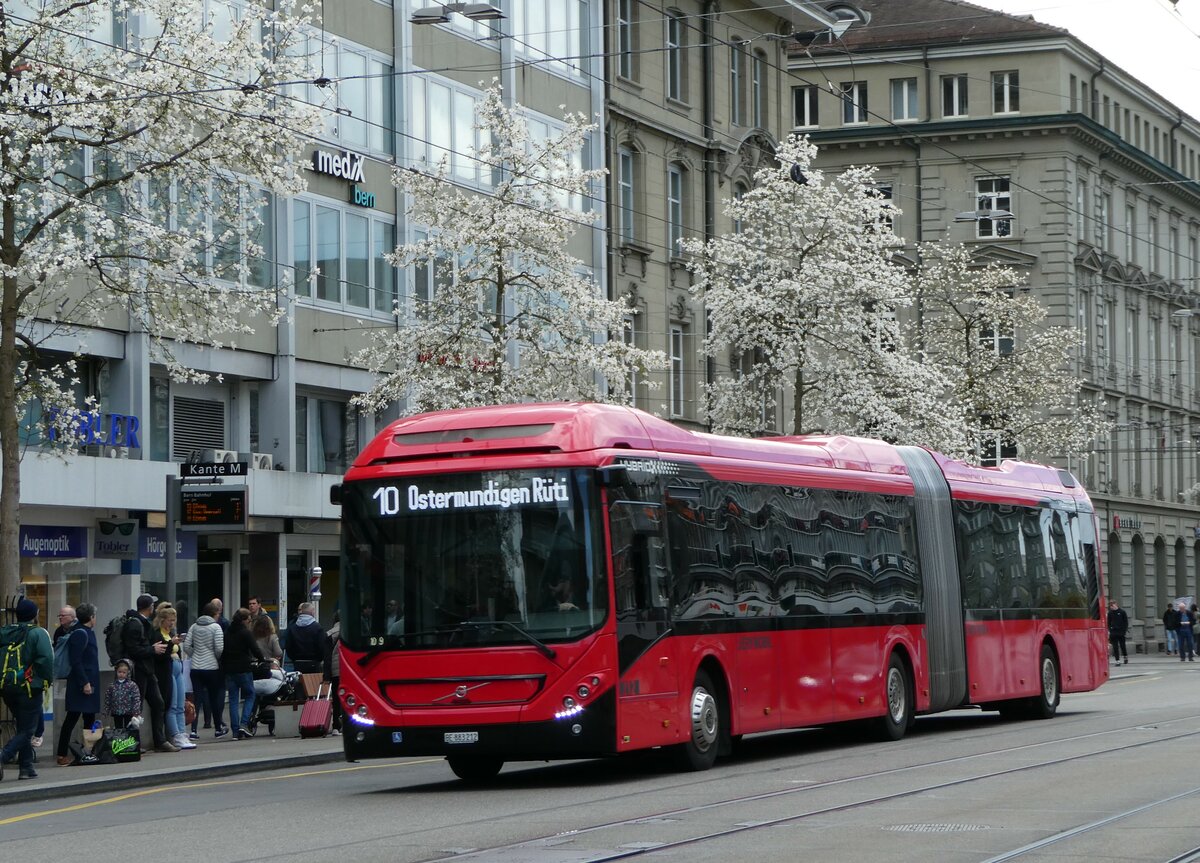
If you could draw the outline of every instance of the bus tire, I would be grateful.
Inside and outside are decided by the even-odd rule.
[[[476,756],[454,755],[446,758],[452,772],[459,778],[468,782],[485,782],[495,778],[499,773],[504,763],[502,759],[488,756]]]
[[[914,720],[913,687],[903,660],[894,652],[890,658],[885,677],[885,712],[878,722],[878,728],[883,739],[895,741],[902,738]]]
[[[727,713],[722,707],[719,693],[707,672],[700,669],[697,673],[688,705],[687,726],[688,740],[674,748],[675,762],[680,770],[692,772],[706,770],[712,767],[728,733],[723,721]]]
[[[1043,644],[1041,651],[1038,670],[1039,694],[1030,699],[1028,715],[1034,719],[1048,719],[1055,716],[1060,700],[1060,677],[1057,658],[1049,644]]]

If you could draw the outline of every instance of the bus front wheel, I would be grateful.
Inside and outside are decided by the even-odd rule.
[[[707,672],[699,671],[694,682],[691,698],[688,704],[688,740],[675,749],[676,761],[679,768],[686,771],[700,771],[709,769],[714,763],[723,738],[729,734],[723,723],[725,715],[719,700],[719,694]]]
[[[455,756],[447,756],[447,761],[453,773],[462,780],[470,782],[483,782],[496,778],[504,763],[502,759],[483,756]]]
[[[899,656],[893,653],[890,659],[885,678],[885,712],[879,721],[879,729],[882,737],[887,740],[900,740],[914,720],[914,706],[913,689],[904,663]]]

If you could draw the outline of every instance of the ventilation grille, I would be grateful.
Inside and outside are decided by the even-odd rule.
[[[224,402],[176,396],[173,401],[172,459],[184,461],[188,460],[193,451],[224,448],[225,442],[225,407]]]

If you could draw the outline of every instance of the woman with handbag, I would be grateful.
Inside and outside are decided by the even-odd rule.
[[[253,618],[251,626],[256,642],[264,656],[272,662],[272,668],[282,668],[283,651],[273,622],[270,617],[265,614],[261,614]]]
[[[230,722],[235,740],[252,738],[253,734],[247,727],[252,714],[255,696],[253,683],[256,664],[269,662],[260,649],[248,624],[250,613],[246,608],[239,608],[234,614],[229,625],[221,662],[225,674],[226,690],[229,703]]]

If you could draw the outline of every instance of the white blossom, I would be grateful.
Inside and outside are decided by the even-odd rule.
[[[665,367],[665,355],[627,345],[622,337],[627,307],[608,298],[569,247],[578,230],[593,225],[596,215],[570,204],[585,197],[605,171],[580,169],[576,160],[592,127],[583,115],[566,114],[562,133],[543,139],[531,138],[521,108],[506,106],[494,84],[480,101],[477,111],[478,138],[486,143],[473,153],[492,187],[481,193],[451,184],[446,162],[431,174],[398,168],[393,180],[410,197],[409,221],[425,230],[426,238],[400,246],[390,258],[398,266],[433,270],[433,297],[413,298],[410,307],[397,309],[399,326],[370,334],[369,345],[352,359],[378,374],[378,385],[355,401],[372,409],[403,400],[409,412],[531,401],[585,400],[627,403],[629,374]]]
[[[959,245],[926,244],[919,248],[920,265],[913,277],[914,292],[922,310],[909,335],[926,363],[938,369],[952,383],[946,398],[959,405],[968,419],[963,457],[976,463],[993,453],[996,440],[1017,444],[1022,458],[1042,460],[1090,454],[1107,427],[1095,402],[1084,397],[1082,380],[1070,370],[1073,355],[1079,346],[1079,333],[1071,326],[1049,326],[1045,307],[1029,292],[1026,277],[1013,269],[993,263],[981,267],[972,260],[970,248]]]
[[[737,230],[706,242],[684,241],[695,277],[693,291],[707,306],[710,329],[702,351],[717,361],[746,356],[755,359],[746,377],[720,380],[706,389],[708,416],[715,430],[745,434],[761,432],[761,401],[780,391],[792,408],[786,430],[794,434],[816,432],[870,435],[909,443],[921,429],[935,444],[953,446],[962,427],[961,413],[941,396],[949,384],[937,371],[908,352],[895,316],[910,300],[907,274],[892,261],[901,241],[891,232],[889,217],[897,213],[874,187],[874,169],[859,166],[831,176],[812,168],[815,147],[804,138],[793,135],[779,145],[776,164],[758,169],[751,190],[724,207]]]
[[[11,0],[0,9],[0,455],[0,595],[15,590],[20,470],[19,428],[56,426],[60,442],[77,444],[69,430],[77,411],[102,411],[95,403],[79,404],[70,392],[73,364],[46,350],[50,342],[80,345],[89,326],[147,334],[155,361],[164,363],[176,379],[204,380],[206,375],[177,363],[175,346],[187,342],[219,347],[276,320],[283,310],[274,281],[275,268],[258,240],[261,194],[291,195],[305,188],[301,159],[306,139],[320,129],[320,111],[289,95],[283,83],[311,79],[310,60],[293,49],[312,20],[312,8],[289,1],[239,3],[239,19],[206,17],[204,0]]]

